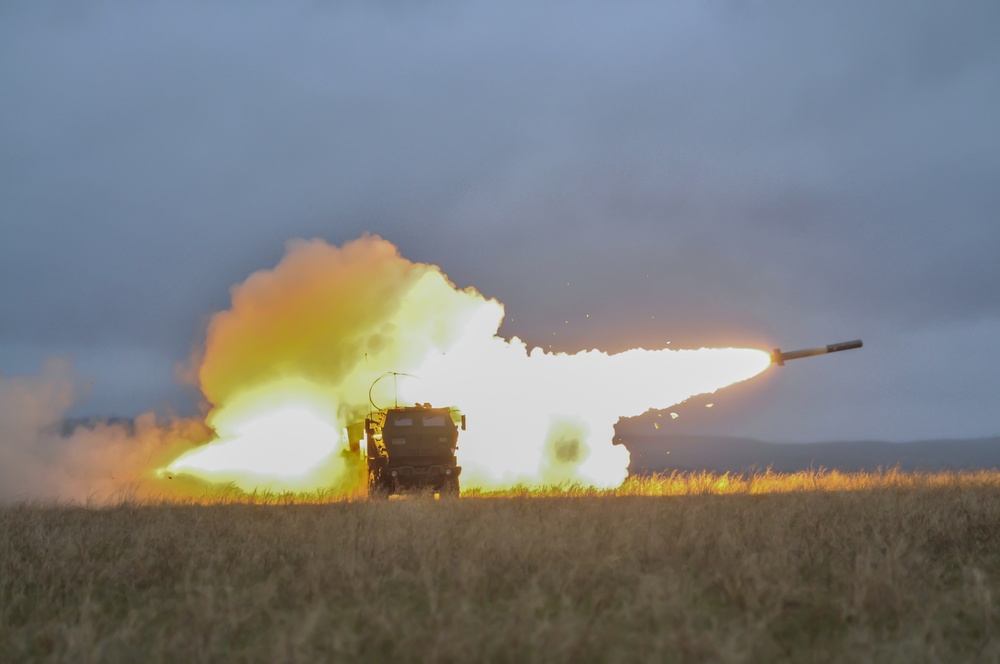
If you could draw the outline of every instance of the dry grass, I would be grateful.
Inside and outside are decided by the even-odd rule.
[[[1000,473],[918,475],[890,472],[872,475],[820,473],[742,477],[689,474],[631,481],[617,491],[548,491],[544,500],[524,492],[473,495],[459,500],[403,499],[305,504],[285,495],[206,505],[143,505],[128,501],[106,508],[18,505],[0,508],[0,661],[60,660],[65,661],[680,661],[1000,661]]]

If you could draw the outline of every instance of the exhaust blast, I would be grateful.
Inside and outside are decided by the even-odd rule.
[[[506,340],[496,336],[505,313],[502,305],[471,288],[459,289],[435,266],[407,261],[391,243],[377,236],[365,236],[337,248],[319,240],[290,242],[285,257],[274,269],[257,272],[232,290],[232,306],[211,319],[198,374],[202,390],[211,407],[205,423],[215,432],[215,439],[176,458],[162,469],[163,474],[189,474],[210,482],[233,484],[246,490],[307,491],[332,488],[345,492],[354,490],[359,476],[346,449],[344,428],[367,414],[369,386],[386,372],[403,372],[418,377],[399,379],[397,394],[382,399],[459,406],[471,421],[458,446],[464,488],[501,488],[519,484],[531,486],[574,483],[597,487],[617,487],[627,476],[629,451],[613,444],[613,428],[619,417],[638,415],[652,408],[664,408],[756,375],[771,364],[769,353],[754,349],[633,350],[611,355],[596,350],[574,354],[546,353],[515,338]]]

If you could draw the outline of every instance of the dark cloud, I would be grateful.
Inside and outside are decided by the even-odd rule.
[[[129,7],[97,2],[52,8],[10,3],[0,9],[0,285],[0,372],[29,371],[48,355],[73,355],[95,382],[86,410],[137,412],[150,405],[192,406],[171,373],[197,341],[208,314],[226,304],[229,286],[278,261],[287,238],[319,236],[337,244],[371,230],[398,244],[407,258],[439,264],[460,286],[472,285],[508,304],[504,332],[558,348],[674,344],[808,345],[864,336],[866,353],[790,367],[779,377],[760,381],[759,414],[741,426],[788,438],[997,434],[1000,422],[985,400],[997,392],[998,359],[942,361],[941,343],[987,343],[1000,332],[999,210],[1000,83],[997,3],[697,3],[434,4],[416,7],[387,3],[287,4],[283,7],[157,3]]]

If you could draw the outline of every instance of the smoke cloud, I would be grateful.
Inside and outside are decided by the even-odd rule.
[[[197,420],[178,420],[168,423],[158,422],[153,414],[141,415],[132,424],[100,422],[82,423],[67,431],[66,413],[82,395],[70,361],[53,359],[47,362],[38,375],[27,377],[0,376],[0,501],[27,501],[50,500],[102,504],[120,499],[170,497],[181,495],[184,490],[151,482],[157,467],[195,443],[207,440],[209,432]]]
[[[573,483],[602,487],[618,486],[627,476],[629,451],[611,443],[617,418],[668,406],[759,373],[768,365],[767,353],[748,349],[632,350],[612,356],[596,350],[570,355],[549,352],[498,336],[504,306],[471,288],[459,289],[435,266],[405,260],[394,245],[378,236],[366,235],[339,248],[318,240],[289,242],[285,256],[274,269],[260,270],[232,289],[231,307],[210,319],[204,347],[193,360],[206,404],[206,418],[159,423],[149,414],[136,419],[134,427],[105,423],[78,428],[66,436],[60,430],[64,415],[78,395],[68,365],[53,362],[36,378],[3,379],[3,498],[49,497],[80,500],[125,490],[142,497],[206,495],[221,489],[353,492],[360,485],[360,457],[348,453],[345,428],[376,407],[415,402],[461,408],[471,424],[458,441],[463,485],[488,488]]]

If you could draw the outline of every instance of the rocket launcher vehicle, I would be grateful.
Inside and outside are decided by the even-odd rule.
[[[836,343],[821,347],[782,352],[778,347],[772,353],[772,363],[782,367],[786,361],[854,349],[862,347],[863,344],[861,340],[854,340],[852,341]]]

